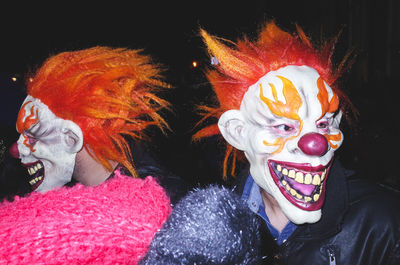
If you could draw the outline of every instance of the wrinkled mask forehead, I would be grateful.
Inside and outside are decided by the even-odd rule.
[[[257,113],[263,112],[263,115],[271,117],[277,117],[290,119],[299,121],[311,116],[317,119],[323,116],[328,112],[334,112],[337,110],[339,101],[327,83],[323,80],[315,69],[307,66],[287,66],[268,73],[255,84],[251,86],[246,94],[253,94],[252,97],[245,97],[243,101],[249,100],[260,99],[252,104],[242,104],[242,108],[257,108],[255,109],[250,109],[246,112],[256,114],[253,118],[257,119]]]
[[[40,121],[42,122],[48,120],[53,120],[58,117],[48,108],[48,106],[43,103],[38,99],[28,95],[22,104],[18,115],[17,122],[16,126],[19,133],[23,133],[25,131],[29,129]]]

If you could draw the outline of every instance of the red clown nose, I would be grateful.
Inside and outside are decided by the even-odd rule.
[[[317,133],[310,133],[303,135],[300,139],[297,146],[306,154],[312,156],[323,156],[328,150],[328,142],[326,138],[321,134]]]
[[[16,158],[19,158],[19,154],[18,145],[16,141],[10,148],[9,151],[12,156]]]

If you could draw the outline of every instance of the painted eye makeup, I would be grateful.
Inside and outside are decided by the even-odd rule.
[[[316,125],[317,129],[324,133],[328,133],[330,131],[331,123],[332,125],[333,114],[331,113],[328,114],[323,117],[323,118],[316,122]]]
[[[295,130],[296,129],[292,126],[287,124],[281,124],[273,126],[274,130],[278,132],[287,133],[289,133]]]
[[[321,121],[323,122],[319,122],[317,125],[317,128],[322,129],[326,129],[330,126],[329,125],[328,121]]]
[[[40,125],[40,123],[38,123],[34,125],[24,133],[25,140],[25,144],[31,148],[42,138],[48,135],[49,134],[49,130]]]
[[[33,146],[38,140],[34,137],[27,135],[26,134],[27,141],[29,144],[29,145]]]

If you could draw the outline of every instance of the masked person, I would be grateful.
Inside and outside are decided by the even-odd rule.
[[[11,147],[11,153],[19,158],[30,174],[29,182],[33,190],[43,192],[65,185],[73,179],[87,186],[96,186],[112,176],[116,168],[128,175],[145,177],[155,172],[162,174],[140,143],[146,138],[146,129],[155,125],[163,131],[169,126],[158,112],[169,107],[169,103],[157,96],[156,92],[168,86],[162,79],[159,65],[153,64],[151,58],[137,50],[103,47],[94,47],[88,49],[61,53],[48,58],[27,85],[27,96],[18,114],[17,129],[20,134],[18,142]],[[135,166],[137,160],[141,167],[139,171]]]
[[[334,153],[342,144],[344,137],[339,125],[343,114],[351,103],[337,85],[337,80],[346,69],[346,58],[336,69],[331,61],[335,40],[326,42],[321,48],[314,48],[311,42],[300,28],[293,34],[281,30],[273,21],[262,28],[256,41],[240,40],[231,47],[202,30],[202,35],[210,54],[217,63],[207,76],[216,94],[219,106],[215,107],[201,106],[205,119],[213,117],[218,119],[218,123],[201,129],[194,135],[194,139],[221,134],[228,144],[224,164],[224,176],[226,176],[228,161],[231,157],[235,164],[238,151],[243,151],[250,167],[239,174],[237,190],[253,212],[264,220],[266,237],[264,249],[267,263],[293,264],[398,264],[400,253],[400,212],[394,209],[399,201],[398,195],[370,186],[359,180],[348,180],[348,174],[334,158]]]

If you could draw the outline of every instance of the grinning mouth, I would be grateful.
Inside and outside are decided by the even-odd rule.
[[[24,167],[26,167],[30,177],[29,179],[29,183],[31,186],[33,191],[34,190],[35,190],[40,186],[44,179],[44,166],[42,162],[41,161],[37,161],[37,162],[27,164],[23,164]]]
[[[325,185],[331,162],[324,166],[313,167],[308,164],[300,164],[269,160],[268,162],[268,166],[275,183],[287,200],[301,209],[309,211],[319,210],[322,206],[325,198]]]

